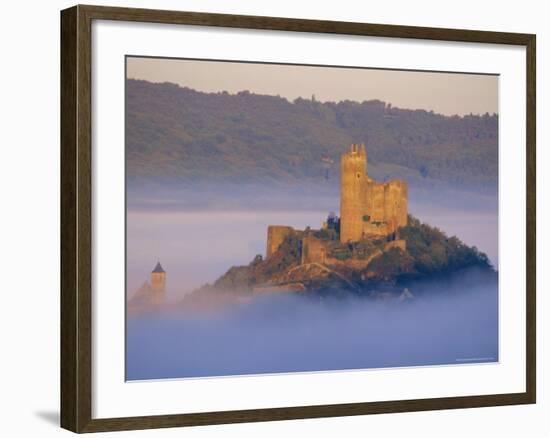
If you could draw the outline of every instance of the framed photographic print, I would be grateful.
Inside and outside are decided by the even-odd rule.
[[[61,236],[61,427],[77,432],[135,429],[535,403],[535,35],[526,34],[86,6],[76,6],[61,12]]]

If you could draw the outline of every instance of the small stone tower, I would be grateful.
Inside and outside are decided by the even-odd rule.
[[[275,253],[283,242],[284,242],[285,238],[293,233],[293,228],[288,226],[270,225],[268,228],[267,245],[266,254],[266,258],[271,257],[273,253]]]
[[[364,213],[364,208],[366,196],[366,182],[368,181],[367,168],[367,157],[365,145],[352,144],[349,152],[341,156],[341,181],[340,232],[342,242],[355,241],[359,240],[362,236],[363,228],[362,218]]]
[[[154,269],[151,273],[151,286],[153,294],[152,299],[153,303],[157,304],[161,304],[165,301],[166,287],[166,273],[158,261]]]

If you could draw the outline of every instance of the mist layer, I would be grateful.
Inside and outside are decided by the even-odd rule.
[[[128,319],[127,336],[127,379],[132,380],[316,371],[436,365],[451,365],[498,361],[498,288],[496,283],[465,287],[461,280],[440,290],[438,286],[421,286],[414,291],[415,298],[405,302],[397,300],[382,301],[354,298],[339,300],[331,300],[285,294],[260,297],[251,302],[216,313],[205,314],[177,312],[145,315]]]

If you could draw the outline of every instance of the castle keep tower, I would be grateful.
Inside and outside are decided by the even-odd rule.
[[[362,219],[366,194],[366,182],[368,178],[367,171],[367,159],[366,150],[364,144],[360,145],[352,144],[350,152],[341,156],[341,183],[340,228],[341,242],[356,241],[360,239],[362,235]]]
[[[396,238],[398,228],[407,225],[408,203],[408,188],[406,182],[399,180],[394,180],[384,183],[376,182],[368,177],[367,168],[367,157],[364,144],[360,145],[352,144],[349,152],[342,155],[341,160],[341,195],[340,218],[340,242],[358,241],[367,236]]]
[[[154,269],[151,273],[151,288],[153,293],[152,296],[152,302],[155,304],[161,304],[165,301],[166,285],[166,273],[158,261]]]

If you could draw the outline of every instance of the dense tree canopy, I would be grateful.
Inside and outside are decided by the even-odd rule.
[[[498,115],[443,116],[430,111],[399,109],[378,100],[358,102],[350,101],[324,103],[312,100],[298,99],[292,102],[277,96],[258,95],[244,91],[233,95],[226,92],[204,93],[167,83],[155,84],[144,81],[127,80],[126,143],[129,178],[165,178],[183,181],[200,181],[207,178],[216,182],[292,183],[313,182],[329,178],[337,185],[339,168],[339,156],[354,142],[367,144],[370,174],[378,179],[397,177],[416,183],[427,181],[443,182],[453,186],[496,187],[498,176]]]

